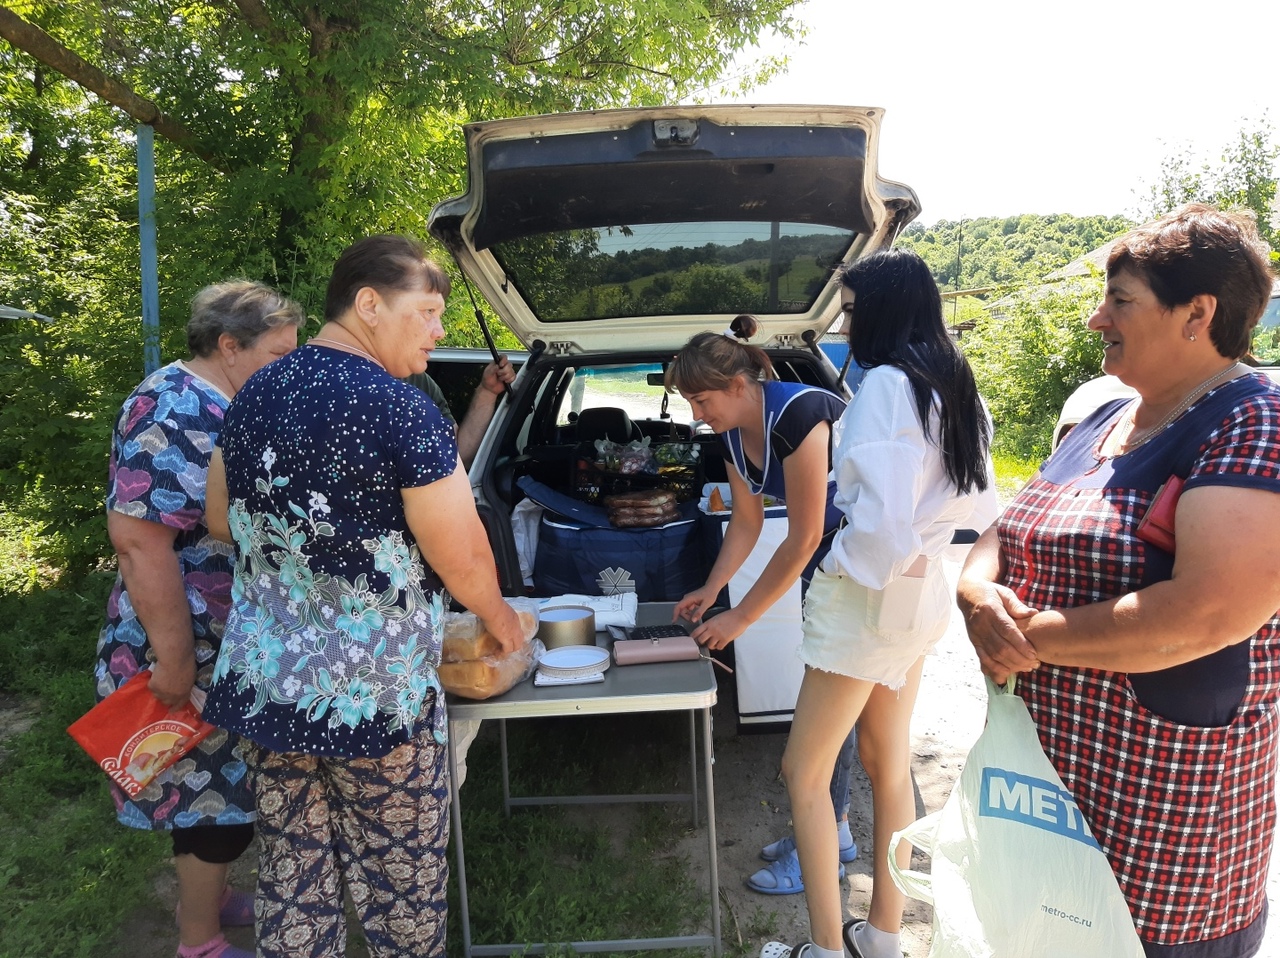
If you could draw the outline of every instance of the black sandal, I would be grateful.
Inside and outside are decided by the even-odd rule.
[[[856,944],[853,934],[855,925],[865,924],[865,919],[853,918],[845,922],[842,927],[842,935],[845,946],[848,951],[853,958],[862,958],[862,954]]]

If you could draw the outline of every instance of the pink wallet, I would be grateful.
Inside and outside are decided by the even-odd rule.
[[[693,660],[701,657],[701,651],[696,641],[690,636],[668,636],[652,639],[640,639],[618,640],[613,643],[614,661],[620,666],[639,664]]]

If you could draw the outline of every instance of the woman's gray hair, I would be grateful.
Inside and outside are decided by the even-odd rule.
[[[216,350],[219,337],[224,333],[230,335],[242,347],[250,347],[264,332],[285,325],[301,326],[305,321],[305,315],[299,305],[265,284],[247,280],[231,280],[202,288],[192,299],[191,316],[186,328],[187,342],[192,357],[206,357]]]

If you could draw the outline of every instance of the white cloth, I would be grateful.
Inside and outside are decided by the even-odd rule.
[[[837,533],[821,568],[828,573],[846,575],[870,589],[880,590],[907,570],[920,555],[934,560],[950,542],[955,528],[974,528],[981,533],[995,517],[994,467],[987,456],[988,491],[960,494],[947,477],[940,448],[925,436],[907,375],[895,366],[884,365],[869,369],[858,392],[834,427],[836,449],[832,471],[838,487],[833,503],[845,513],[846,523]],[[937,439],[938,420],[936,405],[930,412],[930,433]]]
[[[568,594],[538,599],[540,609],[557,606],[570,605],[586,606],[593,609],[597,631],[604,631],[610,626],[630,628],[635,626],[638,603],[637,595],[633,592],[604,596],[577,594]]]
[[[561,686],[599,683],[604,681],[604,672],[598,672],[575,676],[561,676],[549,675],[539,670],[534,675],[534,685],[539,687],[548,686]]]
[[[544,511],[543,507],[531,499],[525,498],[520,501],[513,510],[511,518],[513,537],[523,580],[526,586],[533,586],[533,571],[538,544],[538,532],[540,521]]]

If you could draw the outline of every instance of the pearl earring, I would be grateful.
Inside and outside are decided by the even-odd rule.
[[[1189,339],[1192,343],[1196,341],[1196,336],[1193,332],[1191,335],[1190,333]]]

